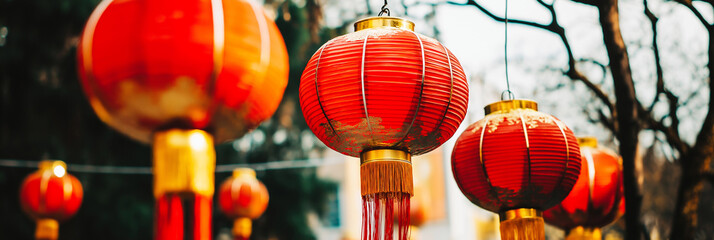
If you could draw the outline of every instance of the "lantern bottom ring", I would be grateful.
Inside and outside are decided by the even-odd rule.
[[[406,151],[391,149],[379,149],[375,150],[370,150],[366,151],[361,154],[361,164],[360,169],[361,179],[361,188],[362,196],[380,193],[408,193],[411,197],[413,194],[413,180],[411,159],[411,155]]]
[[[521,218],[542,218],[542,211],[536,209],[528,208],[517,208],[519,209],[514,209],[508,210],[504,212],[499,213],[500,221],[502,222],[508,220],[516,219]]]

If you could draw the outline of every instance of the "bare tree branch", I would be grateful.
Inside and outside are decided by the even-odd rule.
[[[681,4],[687,7],[703,25],[708,28],[710,25],[710,24],[693,4],[692,0],[675,0],[676,2]]]
[[[644,10],[645,15],[651,23],[652,37],[652,47],[656,69],[656,92],[655,97],[648,109],[642,109],[640,104],[640,116],[646,128],[662,132],[665,136],[669,144],[681,154],[685,154],[689,150],[690,146],[680,138],[679,131],[679,119],[677,115],[677,111],[679,107],[679,98],[673,93],[665,87],[664,80],[663,69],[661,63],[661,58],[657,39],[658,33],[657,23],[658,19],[650,9],[647,0],[643,0]],[[661,119],[657,120],[652,117],[654,107],[659,100],[661,95],[665,96],[669,105],[668,114]],[[665,126],[663,121],[668,118],[672,121],[669,126]]]
[[[598,86],[591,81],[583,74],[578,71],[575,66],[576,62],[568,39],[563,28],[557,21],[557,15],[553,5],[547,3],[542,0],[537,0],[539,4],[546,8],[551,13],[551,22],[548,24],[544,24],[518,19],[508,19],[509,23],[525,25],[545,30],[557,34],[560,38],[566,49],[568,56],[568,70],[564,71],[564,75],[568,76],[573,80],[581,81],[595,94],[610,111],[610,116],[615,116],[615,111],[614,106],[607,94]],[[480,10],[483,13],[498,22],[505,22],[505,18],[494,14],[474,0],[467,0],[467,3],[462,3],[450,1],[446,3],[453,5],[466,6],[473,6]]]

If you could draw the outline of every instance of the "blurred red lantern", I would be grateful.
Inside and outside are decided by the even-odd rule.
[[[191,232],[193,239],[210,239],[211,200],[213,196],[215,159],[214,140],[220,142],[239,137],[272,115],[279,103],[287,83],[288,69],[287,53],[282,37],[272,20],[267,18],[260,7],[246,0],[227,1],[219,0],[126,0],[101,2],[88,21],[78,46],[78,65],[83,87],[90,103],[101,120],[121,132],[137,140],[154,145],[155,195],[157,199],[156,239],[183,239],[183,222],[192,224]],[[184,209],[193,214],[183,214]]]
[[[456,182],[468,199],[482,208],[500,214],[502,239],[544,239],[542,211],[556,205],[565,198],[577,180],[580,169],[580,153],[577,141],[572,132],[565,124],[550,115],[538,112],[536,103],[528,100],[510,100],[493,103],[485,107],[486,117],[468,127],[458,139],[452,154],[452,168]]]
[[[583,163],[579,178],[569,195],[558,205],[544,212],[544,218],[546,222],[569,232],[568,239],[602,239],[599,229],[611,223],[624,214],[624,198],[621,161],[620,157],[609,149],[598,148],[596,138],[579,138]]]
[[[256,174],[254,170],[247,168],[240,168],[233,171],[232,177],[224,181],[219,190],[219,205],[222,212],[230,218],[234,219],[233,235],[236,240],[248,240],[252,231],[252,219],[256,219],[260,217],[267,208],[269,197],[266,187],[256,178]]]
[[[414,23],[404,19],[391,17],[372,17],[355,22],[355,32],[338,37],[327,42],[312,56],[303,73],[300,86],[301,107],[308,125],[318,138],[331,148],[346,155],[361,158],[361,169],[363,204],[363,239],[377,239],[379,235],[390,236],[393,206],[398,206],[397,215],[405,215],[405,221],[398,224],[400,239],[405,239],[408,226],[408,201],[413,192],[411,156],[426,153],[438,147],[453,135],[466,114],[468,98],[468,88],[465,75],[456,57],[437,41],[414,32]],[[383,230],[381,223],[390,226]],[[380,210],[380,205],[386,206],[385,210]]]
[[[66,220],[74,215],[78,210],[81,204],[83,195],[83,190],[80,182],[73,176],[67,173],[65,163],[61,161],[42,161],[39,165],[39,170],[26,177],[22,184],[20,191],[20,202],[24,211],[38,222],[35,234],[36,239],[41,240],[54,240],[58,238],[59,225],[58,221]]]

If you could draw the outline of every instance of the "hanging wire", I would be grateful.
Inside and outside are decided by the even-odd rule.
[[[303,168],[307,168],[338,164],[343,163],[344,159],[337,159],[330,158],[326,159],[310,159],[286,161],[278,161],[262,163],[244,164],[232,164],[216,165],[215,173],[222,173],[231,172],[237,168],[250,168],[259,171]],[[68,171],[80,173],[105,174],[152,174],[152,167],[146,166],[147,167],[123,166],[104,166],[75,164],[67,164]],[[0,159],[0,167],[25,168],[37,168],[40,161],[35,161],[12,159]]]
[[[508,0],[505,0],[504,29],[505,29],[504,34],[504,50],[505,72],[505,78],[507,86],[507,90],[501,93],[501,100],[505,100],[507,99],[503,97],[505,93],[507,98],[509,100],[514,100],[515,96],[513,92],[511,91],[510,86],[508,70]]]
[[[384,3],[384,4],[381,8],[381,10],[379,14],[377,15],[380,16],[381,16],[386,13],[388,17],[389,15],[390,17],[390,11],[387,7],[388,3],[387,4],[387,0],[385,0]]]

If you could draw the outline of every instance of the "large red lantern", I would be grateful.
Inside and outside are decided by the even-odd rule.
[[[485,209],[500,214],[502,239],[544,239],[544,225],[542,217],[542,211],[556,205],[565,198],[577,180],[580,169],[580,153],[577,141],[572,132],[565,124],[550,115],[538,112],[536,103],[528,100],[510,100],[493,103],[485,107],[486,117],[468,127],[458,139],[452,154],[452,167],[455,179],[461,190],[470,201]]]
[[[612,223],[624,213],[623,189],[621,158],[611,150],[598,147],[596,138],[579,138],[583,163],[579,178],[569,195],[558,205],[544,212],[544,218],[546,222],[569,232],[567,239],[602,239],[600,228]]]
[[[81,183],[73,176],[67,173],[65,163],[61,161],[42,161],[39,165],[39,170],[26,177],[22,184],[20,191],[20,202],[24,211],[37,221],[37,225],[35,236],[37,240],[54,240],[58,239],[59,227],[59,221],[66,220],[74,215],[78,210],[81,204],[83,195],[83,191]]]
[[[252,219],[256,219],[260,217],[267,208],[269,197],[266,187],[256,178],[256,174],[254,170],[247,168],[240,168],[233,171],[232,177],[224,181],[219,190],[219,205],[222,212],[229,217],[234,219],[233,234],[235,240],[245,240],[249,239],[252,231]]]
[[[132,138],[147,143],[152,143],[154,148],[154,193],[157,200],[156,211],[156,239],[163,239],[211,239],[211,205],[214,188],[215,151],[213,145],[214,140],[220,142],[239,137],[269,117],[276,110],[287,83],[288,63],[285,45],[275,24],[267,18],[260,7],[246,0],[123,0],[101,2],[88,21],[81,38],[78,50],[79,72],[85,92],[96,113],[104,122]]]
[[[355,32],[338,37],[327,42],[313,55],[302,75],[299,93],[302,110],[308,125],[318,138],[331,148],[343,154],[361,158],[361,187],[363,199],[363,228],[362,239],[376,239],[381,235],[391,238],[393,213],[396,205],[398,215],[402,216],[399,225],[399,239],[405,239],[408,231],[409,199],[413,192],[411,156],[426,153],[438,147],[453,135],[466,114],[468,97],[468,88],[465,75],[456,57],[437,41],[414,32],[414,23],[404,19],[391,17],[375,17],[361,20],[355,23]]]

